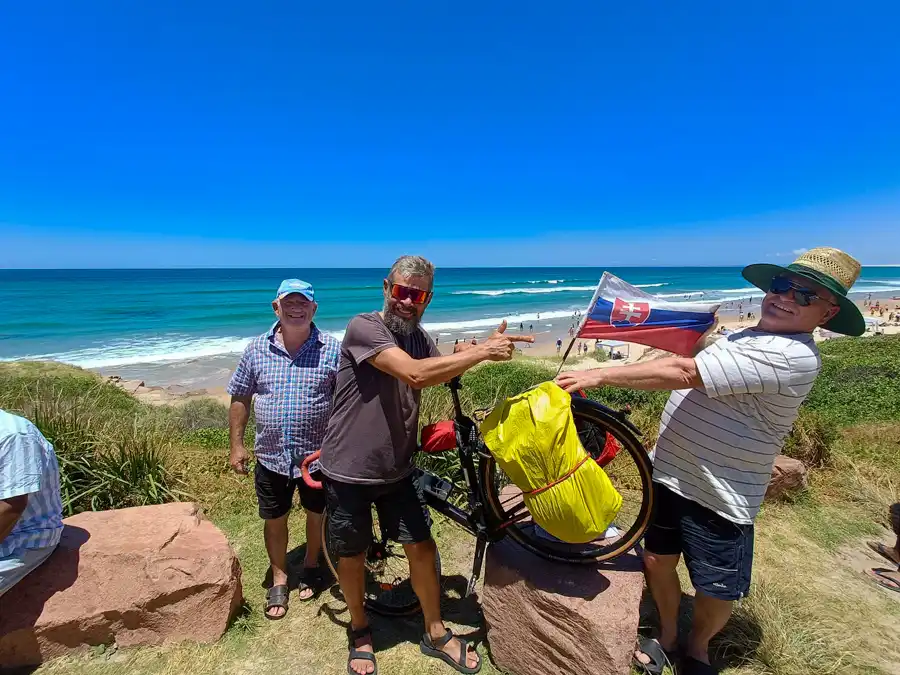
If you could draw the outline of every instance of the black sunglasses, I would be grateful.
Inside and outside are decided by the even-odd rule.
[[[821,299],[831,305],[835,304],[819,295],[813,290],[801,286],[789,278],[782,276],[777,276],[772,279],[769,290],[772,294],[783,295],[793,290],[794,294],[794,298],[797,304],[804,307],[808,306],[817,299]]]

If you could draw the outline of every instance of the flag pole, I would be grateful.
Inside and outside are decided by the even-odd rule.
[[[577,338],[573,337],[563,355],[562,360],[560,364],[555,377],[559,376],[559,375],[566,360],[569,355],[571,350],[575,343]]]
[[[604,271],[587,308],[583,315],[578,327],[563,356],[559,367],[555,376],[559,376],[568,356],[587,320],[590,313],[597,301],[600,295],[604,280],[606,279],[608,273]]]

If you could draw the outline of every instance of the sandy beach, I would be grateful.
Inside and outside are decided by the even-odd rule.
[[[226,403],[230,401],[225,388],[239,358],[239,353],[200,357],[187,360],[137,364],[95,369],[100,374],[109,378],[144,401],[152,404],[179,403],[202,397],[211,397]],[[534,335],[534,344],[521,344],[518,352],[518,356],[548,359],[558,363],[556,340],[562,339],[562,353],[572,341],[568,331],[578,323],[574,315],[569,317],[536,320],[528,324],[507,326],[510,334]],[[636,344],[628,344],[614,348],[623,358],[602,361],[594,357],[594,340],[577,340],[566,364],[565,369],[588,369],[598,367],[615,367],[667,354],[661,351]],[[719,329],[737,330],[755,325],[758,315],[761,296],[733,299],[723,304],[718,313]],[[442,353],[451,353],[455,341],[483,340],[491,334],[489,329],[475,331],[462,331],[456,334],[433,335]],[[873,294],[871,302],[887,308],[878,331],[887,334],[900,333],[900,320],[889,323],[887,319],[891,311],[900,312],[900,300],[893,300],[890,293],[879,297]],[[865,305],[866,298],[859,298],[857,303],[866,318],[882,318]],[[585,355],[577,350],[587,343],[588,351]],[[816,340],[826,339],[817,331]],[[868,335],[874,334],[874,329],[870,327]],[[748,312],[753,314],[754,319],[748,319]]]

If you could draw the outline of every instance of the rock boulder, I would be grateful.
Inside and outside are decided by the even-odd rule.
[[[116,643],[120,647],[154,645],[184,640],[211,642],[220,637],[242,601],[241,574],[239,563],[225,536],[199,513],[197,506],[189,502],[108,511],[83,513],[67,519],[59,547],[46,561],[0,599],[0,664],[7,666],[31,665],[93,645]]]
[[[807,468],[802,461],[778,454],[773,467],[771,481],[768,486],[765,497],[766,500],[775,500],[784,498],[807,487]]]
[[[487,554],[483,595],[483,610],[488,628],[488,639],[493,660],[497,666],[513,675],[545,675],[549,673],[590,673],[594,675],[628,674],[637,634],[640,602],[643,586],[640,557],[633,552],[607,565],[566,565],[548,562],[538,558],[507,539],[490,547]]]

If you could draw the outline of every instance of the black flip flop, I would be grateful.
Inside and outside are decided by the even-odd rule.
[[[460,641],[460,654],[458,659],[455,659],[441,649],[454,637],[452,632],[448,629],[442,637],[433,640],[427,632],[420,643],[420,651],[427,656],[440,659],[452,667],[457,671],[469,675],[473,675],[480,672],[483,662],[479,654],[474,652],[478,659],[478,664],[474,667],[469,667],[466,665],[468,653],[468,642],[460,638],[456,638]]]
[[[348,629],[349,652],[347,664],[347,669],[348,675],[360,675],[350,666],[350,662],[354,660],[364,660],[372,663],[374,670],[366,675],[377,675],[378,669],[376,658],[374,653],[366,652],[356,649],[356,642],[366,637],[370,638],[368,644],[372,644],[374,648],[371,638],[372,634],[371,627],[367,627],[357,630]]]
[[[711,665],[702,662],[690,656],[684,656],[682,663],[682,668],[679,675],[719,675],[720,671]]]
[[[307,598],[297,597],[302,602],[309,602],[317,598],[323,590],[327,589],[324,571],[320,566],[315,567],[304,567],[304,571],[298,582],[298,594],[306,590],[312,590],[312,594]]]
[[[887,575],[892,574],[898,574],[900,577],[900,570],[894,570],[883,568],[875,568],[866,574],[876,583],[883,588],[896,592],[900,592],[900,581],[893,577]]]
[[[665,666],[669,666],[674,672],[675,664],[679,654],[677,649],[671,650],[665,650],[661,645],[657,639],[644,639],[639,642],[637,650],[644,654],[650,658],[650,663],[645,664],[640,661],[637,656],[633,656],[633,662],[637,667],[641,668],[645,675],[660,675],[663,673]]]
[[[264,611],[265,617],[270,620],[279,620],[285,617],[288,611],[289,599],[289,588],[287,584],[279,584],[271,587],[266,594],[266,603]],[[280,616],[273,616],[268,613],[272,608],[284,608],[284,613]]]

